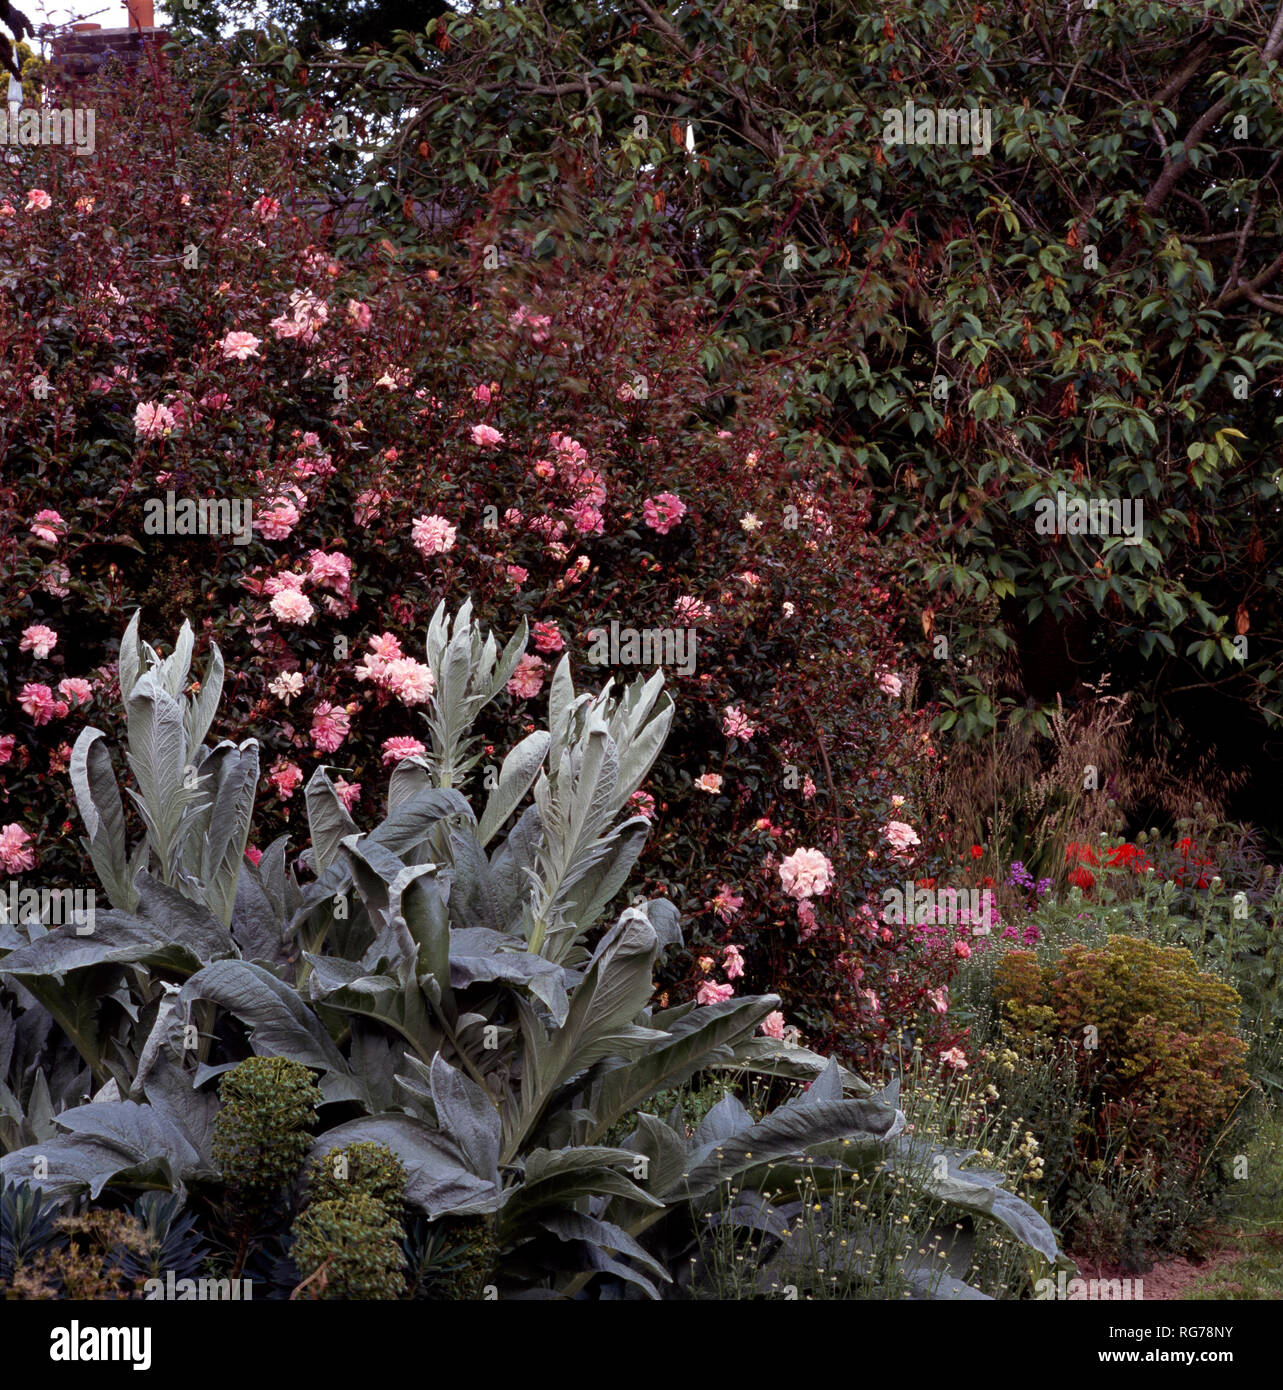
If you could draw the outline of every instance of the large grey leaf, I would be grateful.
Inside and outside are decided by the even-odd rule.
[[[505,931],[513,932],[521,920],[522,905],[530,896],[532,887],[529,875],[535,864],[543,838],[542,823],[538,807],[532,804],[522,814],[503,842],[492,854],[490,862],[492,884]]]
[[[821,1101],[805,1108],[783,1107],[748,1128],[701,1146],[682,1188],[694,1200],[704,1196],[720,1184],[761,1163],[784,1156],[804,1153],[809,1146],[836,1139],[864,1142],[890,1139],[903,1124],[903,1116],[895,1109],[864,1099]]]
[[[392,885],[398,881],[407,866],[390,850],[369,836],[349,836],[342,845],[345,857],[361,897],[378,930],[385,925],[389,912]]]
[[[157,672],[169,694],[176,699],[180,697],[187,682],[194,650],[194,634],[189,621],[185,619],[179,633],[173,653],[162,662]]]
[[[527,1155],[523,1182],[507,1190],[502,1221],[505,1233],[516,1234],[525,1220],[533,1213],[576,1204],[581,1198],[594,1196],[615,1197],[646,1208],[661,1210],[665,1204],[632,1181],[626,1174],[636,1168],[637,1156],[629,1150],[599,1146],[578,1146],[557,1150],[535,1149]]]
[[[273,965],[283,962],[285,955],[282,918],[275,904],[268,898],[257,869],[247,860],[237,884],[235,903],[231,921],[231,932],[243,958]]]
[[[477,827],[477,839],[484,847],[513,812],[532,785],[547,752],[551,736],[547,731],[537,730],[518,743],[509,753],[501,766],[497,785],[492,791]]]
[[[315,871],[319,876],[338,857],[343,839],[359,833],[358,828],[348,812],[329,777],[327,767],[323,765],[317,768],[305,787],[305,802],[312,848],[312,858]]]
[[[792,1046],[768,1037],[753,1037],[736,1044],[733,1061],[720,1064],[730,1070],[742,1070],[803,1082],[814,1081],[833,1060],[799,1047]],[[845,1091],[860,1096],[871,1096],[874,1090],[862,1077],[838,1064]]]
[[[55,1122],[71,1134],[49,1143],[19,1150],[0,1160],[0,1176],[18,1181],[32,1178],[34,1160],[42,1155],[48,1162],[48,1176],[40,1178],[40,1186],[50,1195],[62,1196],[88,1187],[90,1197],[96,1199],[109,1182],[121,1175],[160,1175],[168,1185],[176,1185],[199,1168],[200,1158],[195,1148],[169,1117],[153,1107],[130,1101],[93,1103],[62,1112]]]
[[[570,875],[566,893],[559,906],[580,933],[594,924],[601,913],[627,882],[649,834],[649,820],[639,816],[625,821],[609,837],[609,851],[599,859],[583,875]]]
[[[144,1095],[153,1109],[165,1115],[180,1131],[201,1157],[201,1167],[213,1173],[212,1146],[215,1123],[219,1107],[218,1097],[212,1088],[196,1089],[194,1073],[186,1071],[173,1055],[163,1054],[147,1076],[143,1088]],[[181,1042],[183,1024],[180,1018],[170,1021],[177,1024],[177,1041]]]
[[[562,1210],[541,1214],[538,1219],[539,1226],[566,1241],[578,1241],[627,1257],[656,1278],[665,1282],[671,1282],[671,1277],[663,1265],[656,1260],[627,1232],[614,1224],[577,1211]],[[609,1268],[618,1270],[613,1264]]]
[[[473,1173],[499,1184],[498,1164],[502,1134],[502,1125],[494,1103],[484,1090],[437,1054],[431,1063],[431,1089],[440,1128],[456,1145]]]
[[[202,744],[214,719],[221,696],[224,680],[224,664],[217,644],[211,643],[210,654],[198,694],[189,702],[185,711],[185,727],[189,759]]]
[[[237,953],[229,931],[202,907],[143,871],[135,879],[140,904],[137,915],[111,910],[95,913],[92,935],[77,936],[75,924],[65,924],[3,958],[3,970],[22,977],[61,974],[101,963],[142,963],[188,975],[212,959]]]
[[[184,794],[184,770],[186,766],[186,740],[183,705],[168,691],[154,671],[140,676],[126,705],[128,725],[128,761],[139,787],[135,798],[146,819],[163,876],[168,876],[174,867],[177,835],[182,814],[193,798]]]
[[[617,1120],[644,1105],[647,1099],[658,1091],[679,1086],[697,1071],[732,1057],[732,1045],[755,1029],[779,1002],[774,995],[761,998],[732,999],[696,1010],[673,1025],[666,1040],[638,1059],[624,1062],[605,1072],[594,1089],[590,1103],[595,1121],[589,1135],[590,1142],[599,1138]]]
[[[491,877],[489,863],[471,826],[462,828],[451,827],[449,837],[455,872],[450,898],[451,918],[461,927],[469,929],[479,928],[500,932],[504,926]]]
[[[643,1181],[648,1191],[663,1193],[671,1191],[687,1166],[687,1147],[684,1137],[661,1119],[643,1112],[637,1116],[637,1127],[625,1143],[626,1147],[646,1157],[648,1161]]]
[[[540,1111],[553,1090],[574,1074],[609,1056],[636,1054],[646,1033],[632,1024],[653,992],[651,968],[657,950],[656,933],[644,913],[630,908],[602,939],[592,963],[572,994],[565,1023],[550,1037],[544,1038],[529,1010],[522,1009],[520,1015],[526,1047],[522,1082],[523,1113],[527,1121]]]
[[[250,1028],[255,1052],[259,1055],[288,1057],[325,1073],[319,1085],[329,1101],[360,1099],[360,1090],[351,1078],[347,1064],[318,1018],[294,989],[259,966],[242,960],[226,960],[209,965],[188,980],[183,988],[180,1008],[203,998],[221,1005]],[[196,1078],[199,1085],[213,1070],[202,1066]]]
[[[259,768],[258,744],[250,738],[234,749],[228,744],[228,756],[218,764],[212,787],[206,790],[212,801],[205,839],[201,849],[201,873],[207,907],[225,924],[230,924],[252,818]]]
[[[78,807],[87,832],[90,858],[113,906],[121,911],[134,911],[138,901],[129,875],[128,856],[123,808],[108,749],[103,742],[105,734],[88,726],[79,735],[73,748],[69,771]]]
[[[396,763],[389,778],[387,798],[388,815],[419,793],[434,789],[432,770],[427,759],[419,754],[400,759]]]
[[[281,835],[263,851],[255,870],[256,877],[281,922],[287,922],[292,914],[287,885],[286,857],[289,839],[288,835]]]
[[[444,1135],[405,1114],[386,1114],[349,1121],[318,1137],[311,1150],[312,1158],[322,1158],[334,1148],[358,1142],[379,1142],[394,1151],[408,1171],[406,1201],[435,1220],[446,1215],[477,1215],[497,1211],[503,1198],[497,1184],[472,1172],[459,1150]]]
[[[430,974],[446,996],[451,986],[451,963],[452,935],[449,922],[448,903],[451,881],[448,877],[438,874],[417,877],[407,883],[401,893],[400,910],[406,922],[410,936],[417,946],[419,975]]]
[[[118,661],[119,684],[122,702],[127,703],[142,669],[143,657],[139,635],[141,609],[136,609],[128,625],[120,646]]]
[[[447,816],[461,815],[471,822],[475,822],[475,818],[467,801],[457,790],[447,788],[419,791],[397,807],[367,839],[398,855],[417,847],[423,842],[432,826]]]
[[[563,992],[575,983],[575,976],[560,965],[524,950],[512,949],[513,943],[508,935],[481,929],[462,929],[451,932],[450,961],[450,983],[454,989],[464,989],[474,984],[495,981],[527,986],[542,1000],[547,992],[545,982],[557,985]]]
[[[612,813],[624,804],[628,798],[641,785],[663,746],[674,718],[674,707],[670,698],[665,695],[658,711],[652,719],[632,737],[620,739],[620,760]]]
[[[902,1140],[898,1150],[887,1162],[890,1169],[904,1173],[914,1185],[927,1196],[974,1213],[990,1216],[1004,1225],[1023,1242],[1054,1263],[1059,1255],[1055,1234],[1044,1218],[1029,1203],[1000,1187],[1004,1175],[986,1170],[966,1170],[960,1164],[972,1156],[971,1152],[940,1147],[931,1149],[929,1156],[918,1146]],[[943,1158],[948,1176],[937,1176],[936,1157]]]

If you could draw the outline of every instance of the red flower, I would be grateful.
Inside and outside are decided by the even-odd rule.
[[[1099,862],[1092,846],[1087,844],[1072,842],[1066,846],[1066,862],[1074,862],[1095,865]]]
[[[983,847],[979,845],[972,845],[970,851],[972,859],[978,860],[982,858],[984,853]]]
[[[1095,880],[1094,876],[1088,869],[1077,867],[1068,874],[1068,881],[1073,885],[1086,890],[1094,886]]]

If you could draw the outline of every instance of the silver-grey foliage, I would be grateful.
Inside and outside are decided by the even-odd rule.
[[[314,1069],[326,1101],[357,1106],[363,1114],[322,1132],[313,1154],[367,1138],[390,1146],[409,1171],[408,1202],[430,1218],[484,1215],[495,1222],[505,1294],[570,1296],[602,1276],[657,1297],[672,1271],[646,1243],[662,1224],[693,1236],[707,1204],[729,1184],[745,1195],[773,1189],[792,1167],[853,1182],[873,1161],[900,1163],[916,1182],[924,1166],[901,1136],[904,1121],[893,1090],[881,1095],[835,1062],[761,1036],[758,1028],[780,1001],[773,995],[653,1011],[653,976],[660,953],[682,940],[676,910],[664,899],[632,903],[601,929],[645,843],[646,820],[620,816],[660,752],[673,715],[659,672],[622,690],[576,694],[565,657],[550,680],[548,728],[524,738],[506,757],[479,818],[459,789],[478,762],[476,716],[500,695],[525,647],[524,627],[503,650],[476,626],[466,603],[452,621],[439,608],[428,631],[427,658],[437,686],[427,714],[432,751],[393,772],[385,820],[366,834],[349,817],[324,766],[307,783],[311,880],[301,880],[283,839],[267,847],[256,867],[244,857],[259,760],[256,743],[204,745],[221,689],[222,663],[214,651],[198,695],[184,698],[193,645],[187,625],[168,660],[138,641],[136,618],[122,641],[120,672],[129,730],[130,795],[146,826],[145,839],[128,853],[119,794],[101,733],[87,729],[78,740],[71,771],[93,862],[113,904],[88,938],[61,927],[0,934],[0,977],[49,1012],[111,1100],[55,1108],[24,1071],[19,1090],[0,1083],[0,1132],[23,1142],[0,1161],[0,1177],[23,1180],[42,1157],[45,1191],[67,1194],[138,1182],[175,1186],[211,1176],[212,1079],[234,1063],[213,1048],[214,1019],[232,1020],[256,1054],[288,1056]],[[693,1133],[647,1110],[656,1094],[715,1071],[743,1071],[810,1084],[784,1106],[757,1118],[728,1096]],[[1040,1216],[990,1179],[959,1169],[955,1155],[948,1177],[929,1183],[927,1198],[1000,1221],[1049,1258],[1056,1242]],[[104,1035],[86,982],[126,1004],[137,1028]],[[741,1197],[735,1209],[760,1222],[770,1202]],[[27,1015],[0,1015],[0,1040]]]

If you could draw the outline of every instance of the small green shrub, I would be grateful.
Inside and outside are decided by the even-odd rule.
[[[1228,983],[1200,971],[1191,952],[1127,936],[1111,936],[1102,948],[1072,943],[1051,966],[1040,966],[1032,952],[1010,951],[994,972],[994,990],[1016,1035],[1028,1038],[1062,1037],[1075,1039],[1087,1056],[1086,1081],[1093,1094],[1097,1139],[1104,1123],[1126,1127],[1125,1158],[1136,1161],[1157,1142],[1169,1142],[1193,1156],[1228,1120],[1250,1085],[1243,1063],[1248,1046],[1237,1034],[1242,1002],[1236,990]],[[1099,1158],[1098,1145],[1089,1145],[1084,1157]]]
[[[402,1298],[406,1291],[401,1227],[381,1202],[365,1193],[357,1193],[311,1204],[295,1223],[293,1256],[309,1295],[316,1298],[362,1300]]]

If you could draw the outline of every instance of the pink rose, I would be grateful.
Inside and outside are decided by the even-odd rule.
[[[766,1016],[759,1025],[759,1030],[766,1036],[778,1040],[782,1040],[784,1036],[785,1020],[783,1013],[779,1011],[773,1011]]]
[[[830,860],[821,851],[811,848],[800,848],[781,862],[779,872],[784,889],[788,895],[798,899],[808,898],[827,893],[833,881],[833,867]]]
[[[726,984],[717,984],[711,981],[705,981],[697,992],[696,1001],[701,1007],[726,1001],[734,996],[734,989],[732,985]]]

